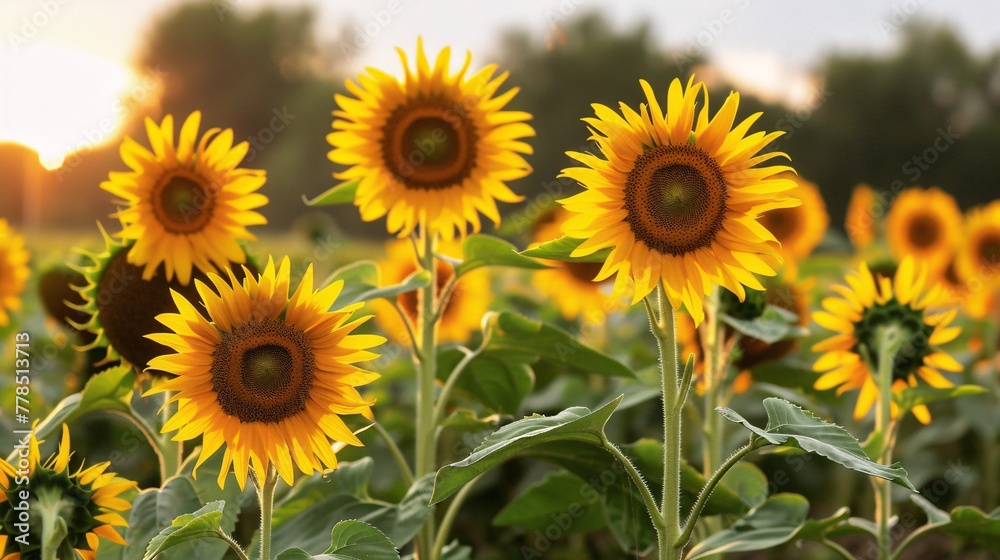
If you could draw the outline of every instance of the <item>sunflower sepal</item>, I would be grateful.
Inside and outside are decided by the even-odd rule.
[[[515,246],[502,239],[493,236],[482,234],[476,234],[468,237],[462,243],[463,260],[455,268],[455,274],[459,277],[479,268],[491,266],[500,266],[516,268],[537,270],[551,268],[547,265],[523,254],[518,252]]]
[[[590,263],[604,263],[612,252],[612,248],[607,248],[585,255],[575,254],[577,249],[587,240],[563,236],[557,239],[540,244],[519,253],[523,256],[539,259],[547,259],[565,262]]]
[[[342,182],[311,199],[303,195],[303,201],[307,206],[315,207],[354,204],[356,194],[361,181],[360,179],[355,179]]]

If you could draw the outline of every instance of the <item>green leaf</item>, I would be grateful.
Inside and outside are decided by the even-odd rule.
[[[173,547],[186,542],[198,539],[209,538],[221,539],[221,524],[223,516],[224,502],[216,501],[208,504],[193,513],[181,515],[174,519],[170,526],[163,530],[155,537],[150,542],[143,557],[144,560],[151,560],[159,556],[163,552]]]
[[[745,461],[738,463],[724,475],[721,481],[721,485],[735,493],[748,508],[758,507],[767,500],[769,489],[769,483],[763,472],[755,465]],[[718,492],[717,488],[712,497]]]
[[[586,256],[580,257],[571,257],[572,252],[578,248],[585,240],[563,236],[555,240],[543,243],[533,248],[523,251],[521,255],[538,259],[548,259],[569,262],[578,262],[601,263],[605,262],[610,254],[612,248],[606,248]]]
[[[805,329],[797,325],[798,317],[794,314],[775,306],[769,305],[760,317],[750,320],[741,319],[724,314],[720,315],[722,320],[737,331],[746,336],[760,340],[766,343],[771,344],[790,337],[803,336],[808,333]]]
[[[400,556],[392,542],[383,534],[371,525],[355,520],[346,520],[338,523],[334,526],[331,536],[331,545],[325,553],[360,560],[399,560]]]
[[[348,204],[352,204],[355,199],[355,195],[361,179],[356,180],[343,182],[329,189],[315,198],[311,199],[303,196],[304,203],[309,206],[326,206]]]
[[[534,259],[524,256],[518,252],[515,246],[499,238],[487,235],[477,234],[469,237],[462,243],[463,261],[455,270],[456,276],[461,276],[475,269],[488,266],[502,266],[529,269],[544,269],[550,267]]]
[[[969,506],[960,506],[953,509],[950,514],[943,511],[932,504],[926,499],[918,495],[912,495],[911,499],[928,515],[928,525],[949,534],[965,540],[978,543],[986,546],[995,552],[1000,553],[1000,507],[988,514],[977,508]]]
[[[937,388],[922,384],[915,387],[909,387],[899,392],[893,392],[893,401],[903,412],[908,411],[917,406],[927,404],[935,401],[954,398],[984,394],[990,392],[987,388],[977,385],[961,385],[948,388]]]
[[[380,271],[379,266],[375,261],[367,260],[360,260],[344,266],[336,270],[323,282],[322,286],[327,286],[336,281],[343,279],[344,283],[341,291],[337,299],[337,305],[344,305],[361,300],[357,298],[367,291],[377,288],[380,282]]]
[[[490,435],[467,458],[441,468],[436,474],[431,503],[438,503],[450,496],[479,475],[522,452],[535,446],[558,441],[576,441],[602,446],[604,426],[621,400],[621,396],[595,412],[583,407],[571,407],[552,417],[534,416],[511,423]]]
[[[925,498],[917,494],[909,496],[912,501],[925,512],[928,518],[928,524],[937,525],[947,523],[951,520],[951,516],[946,512],[938,508]]]
[[[912,490],[916,490],[907,478],[907,473],[898,463],[888,466],[878,464],[868,458],[857,439],[841,427],[824,421],[811,413],[782,399],[772,397],[762,401],[768,417],[766,428],[762,429],[753,425],[733,410],[726,408],[716,409],[729,421],[742,424],[755,434],[773,445],[786,445],[823,456],[845,467],[866,474],[886,479]]]
[[[80,393],[76,393],[63,399],[35,429],[36,438],[42,439],[65,423],[70,422],[89,412],[105,410],[129,413],[128,403],[134,391],[135,377],[132,368],[124,366],[116,366],[107,369],[93,376]]]
[[[510,312],[502,312],[491,315],[488,328],[492,329],[486,351],[502,355],[506,360],[517,359],[522,356],[535,356],[547,359],[574,370],[606,376],[621,377],[635,377],[631,369],[613,358],[595,349],[580,343],[573,335],[554,326],[544,323]]]
[[[369,289],[357,295],[350,301],[345,301],[344,304],[348,304],[363,301],[367,301],[380,298],[387,299],[394,298],[400,294],[417,290],[430,284],[431,275],[428,271],[422,270],[417,270],[406,278],[401,283],[388,286]]]
[[[497,429],[499,423],[499,419],[495,414],[484,418],[478,416],[471,410],[463,408],[459,408],[454,411],[445,418],[440,425],[444,428],[456,430],[461,432],[476,433],[486,431],[493,431]]]
[[[517,527],[521,529],[545,531],[549,526],[558,526],[564,534],[570,534],[594,530],[605,526],[604,516],[599,505],[583,499],[589,485],[586,481],[571,473],[560,470],[549,473],[541,480],[527,487],[505,506],[493,519],[493,525]]]
[[[518,411],[524,398],[529,394],[534,386],[535,376],[528,364],[511,359],[503,360],[499,354],[487,353],[472,360],[458,379],[455,388],[466,393],[496,412],[512,415]],[[438,375],[443,381],[465,355],[456,348],[444,348],[439,352]]]

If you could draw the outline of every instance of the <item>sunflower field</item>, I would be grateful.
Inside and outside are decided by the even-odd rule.
[[[392,66],[368,66],[321,94],[325,122],[284,160],[256,157],[270,143],[262,133],[245,139],[215,109],[143,107],[86,193],[114,210],[90,217],[87,230],[32,227],[30,220],[0,215],[0,443],[0,560],[382,560],[649,559],[986,560],[1000,554],[1000,189],[977,182],[981,202],[967,204],[947,186],[907,180],[831,189],[797,165],[796,141],[814,141],[782,124],[773,109],[718,78],[709,64],[679,64],[672,77],[623,68],[625,101],[595,93],[579,115],[535,114],[514,65],[492,63],[461,45],[435,46],[417,33]],[[553,158],[536,151],[555,119],[586,143],[561,145]],[[295,181],[298,162],[318,149],[325,185]],[[553,24],[546,55],[556,60],[580,38]],[[294,105],[269,113],[272,136],[303,121]],[[294,227],[274,228],[271,208],[292,208]],[[163,96],[195,86],[164,71]],[[942,158],[953,140],[945,128],[932,144]]]

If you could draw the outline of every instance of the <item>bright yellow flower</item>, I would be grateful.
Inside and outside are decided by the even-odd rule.
[[[846,232],[852,243],[857,247],[861,248],[869,246],[875,239],[877,231],[876,208],[876,200],[874,192],[871,187],[866,184],[859,184],[854,189],[848,204],[845,223]]]
[[[149,336],[177,352],[152,359],[149,367],[177,375],[151,388],[149,394],[166,391],[176,392],[169,401],[178,403],[177,411],[163,427],[163,432],[176,432],[174,440],[185,441],[204,436],[197,467],[226,444],[218,483],[222,486],[232,464],[241,488],[245,485],[250,464],[259,480],[264,480],[271,465],[288,484],[292,484],[296,467],[305,474],[337,466],[331,440],[358,446],[362,445],[340,416],[359,413],[370,419],[373,401],[362,397],[356,388],[380,377],[355,365],[378,357],[368,350],[384,341],[379,335],[350,334],[370,317],[352,320],[352,313],[363,305],[358,303],[336,311],[328,311],[343,287],[340,280],[314,293],[312,266],[308,268],[294,293],[289,298],[290,264],[286,256],[276,270],[272,258],[258,279],[248,275],[240,284],[230,271],[228,281],[215,274],[208,275],[214,289],[199,280],[194,283],[205,304],[206,317],[183,296],[173,293],[179,313],[164,313],[157,318],[172,332]]]
[[[905,344],[895,357],[892,369],[892,390],[896,392],[918,385],[918,378],[934,387],[949,388],[953,384],[937,370],[959,372],[963,367],[946,352],[939,350],[938,346],[952,341],[960,334],[961,328],[949,326],[958,313],[956,308],[945,308],[947,296],[941,285],[937,283],[924,294],[927,272],[923,266],[918,273],[912,256],[908,256],[901,262],[893,279],[873,276],[866,264],[862,263],[859,271],[846,277],[847,285],[836,285],[831,288],[842,297],[826,297],[822,303],[824,310],[813,313],[813,318],[820,326],[838,333],[815,345],[812,350],[823,353],[813,366],[814,371],[823,372],[814,385],[817,390],[837,389],[838,396],[852,389],[861,389],[853,415],[859,419],[867,415],[878,395],[876,376],[878,366],[877,332],[883,327],[893,325],[908,333]],[[919,422],[928,423],[931,417],[925,405],[912,409]],[[892,415],[899,414],[894,403]]]
[[[41,524],[41,512],[34,510],[41,503],[58,507],[60,516],[66,523],[67,533],[57,551],[58,558],[76,558],[74,552],[86,560],[95,560],[101,538],[123,545],[127,545],[115,527],[125,528],[129,525],[121,513],[131,508],[131,504],[121,497],[122,493],[137,487],[136,483],[120,477],[112,472],[107,472],[109,461],[70,473],[69,466],[71,455],[69,428],[64,423],[58,452],[42,463],[38,446],[41,442],[31,435],[23,455],[16,449],[14,464],[0,458],[0,519],[4,520],[0,527],[0,557],[4,560],[17,560],[40,557],[35,524]],[[29,489],[34,502],[31,507],[32,538],[28,547],[16,542],[9,531],[17,513],[13,508],[21,502],[20,491]]]
[[[964,234],[957,253],[956,264],[959,274],[963,278],[978,291],[994,291],[1000,287],[1000,199],[982,207],[972,209],[966,217]]]
[[[462,276],[457,282],[444,306],[438,325],[438,338],[444,342],[467,342],[471,334],[480,330],[483,317],[488,310],[492,297],[488,272],[484,269],[476,269]],[[388,242],[386,258],[380,262],[381,282],[386,286],[400,283],[419,269],[412,242],[406,240]],[[407,341],[407,329],[399,314],[388,301],[380,299],[370,303],[375,313],[375,318],[380,327],[390,338],[399,342]],[[397,302],[411,325],[417,326],[420,292],[412,291],[397,296]],[[454,275],[454,267],[443,259],[436,259],[437,297],[441,296],[444,288]],[[461,249],[456,243],[443,243],[438,245],[435,253],[455,258],[461,258]]]
[[[354,200],[364,221],[373,221],[386,215],[388,232],[407,237],[419,223],[450,240],[456,231],[461,235],[480,229],[480,212],[497,224],[501,221],[496,201],[511,203],[522,200],[505,183],[528,175],[531,168],[520,154],[532,154],[532,148],[522,140],[535,134],[533,128],[524,122],[532,118],[527,112],[502,110],[518,92],[517,87],[495,95],[508,74],[494,75],[498,66],[490,65],[467,78],[472,53],[468,53],[459,71],[450,74],[450,48],[443,49],[430,66],[422,42],[418,39],[415,68],[411,68],[404,52],[397,48],[405,70],[405,80],[399,80],[374,67],[345,85],[355,97],[335,95],[340,110],[334,112],[333,132],[326,137],[334,149],[328,154],[331,161],[350,167],[334,176],[343,180],[360,180]]]
[[[143,267],[143,279],[151,279],[159,266],[163,262],[167,281],[176,275],[182,285],[190,283],[193,267],[206,272],[220,271],[232,263],[245,263],[246,255],[237,240],[254,238],[246,226],[265,224],[267,219],[254,210],[265,205],[269,199],[256,192],[265,182],[264,171],[237,167],[250,147],[246,141],[233,146],[233,130],[210,129],[198,140],[201,113],[196,111],[184,121],[176,147],[174,143],[173,117],[168,114],[159,126],[148,117],[145,121],[151,152],[127,136],[121,146],[121,158],[132,170],[128,172],[112,172],[100,187],[119,197],[127,207],[117,213],[124,227],[119,236],[125,240],[134,240],[128,254],[128,262]]]
[[[947,193],[937,188],[923,189],[915,187],[902,192],[894,201],[887,217],[887,233],[889,244],[894,256],[898,261],[910,254],[925,263],[932,278],[938,278],[947,265],[961,234],[962,216],[953,197]]]
[[[801,200],[801,205],[795,207],[774,209],[763,214],[759,221],[779,242],[787,265],[789,261],[798,262],[808,257],[823,238],[829,223],[829,218],[824,201],[818,187],[813,183],[805,180],[792,173],[788,173],[781,176],[796,182],[796,187],[787,193],[791,196]]]
[[[562,175],[579,181],[587,190],[560,202],[575,216],[562,226],[566,236],[584,240],[572,256],[585,256],[606,248],[612,249],[596,281],[617,274],[613,294],[623,294],[630,278],[634,283],[633,303],[645,297],[662,281],[673,309],[685,306],[697,324],[704,319],[702,301],[716,283],[744,298],[744,286],[763,289],[754,274],[773,275],[782,261],[775,236],[760,224],[757,218],[764,212],[798,205],[798,201],[785,195],[796,183],[774,176],[792,169],[787,166],[757,167],[763,162],[786,154],[779,152],[757,154],[781,132],[746,134],[760,113],[734,125],[740,95],[731,93],[717,114],[710,119],[706,100],[700,111],[694,106],[705,86],[691,79],[685,89],[677,79],[668,87],[666,113],[649,84],[641,81],[649,105],[640,105],[638,112],[621,103],[621,115],[604,105],[594,104],[596,118],[585,119],[604,158],[588,153],[569,152],[570,156],[585,165],[564,170]]]
[[[23,237],[14,233],[6,219],[0,219],[0,327],[8,325],[10,321],[9,312],[20,310],[22,305],[20,296],[24,289],[30,272],[28,266],[30,255],[24,248],[24,241]]]

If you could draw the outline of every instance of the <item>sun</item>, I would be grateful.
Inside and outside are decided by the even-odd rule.
[[[135,77],[129,70],[111,61],[79,50],[37,43],[5,54],[0,60],[0,84],[17,84],[17,87],[4,87],[0,107],[0,141],[16,142],[36,151],[43,166],[49,169],[59,168],[69,154],[99,145],[114,137],[126,113],[124,96],[130,93]],[[153,92],[145,92],[151,98]]]

